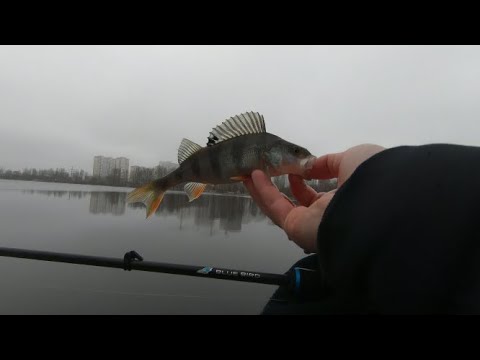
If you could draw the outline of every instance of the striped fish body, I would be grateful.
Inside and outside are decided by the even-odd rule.
[[[236,137],[219,143],[215,145],[203,148],[184,161],[176,171],[181,175],[180,182],[196,182],[210,184],[221,184],[239,181],[243,178],[249,176],[254,169],[261,169],[268,172],[269,163],[265,155],[269,149],[275,142],[282,141],[279,137],[268,133],[262,133],[260,134],[252,134]]]
[[[160,204],[166,190],[181,183],[187,183],[184,188],[191,202],[203,193],[207,184],[223,184],[245,180],[256,168],[262,170],[272,177],[288,173],[302,175],[307,168],[309,168],[314,158],[307,150],[299,146],[288,142],[275,135],[266,132],[263,117],[257,113],[247,113],[232,118],[213,129],[209,137],[209,142],[205,148],[187,139],[183,139],[178,152],[179,168],[167,175],[131,192],[126,199],[130,202],[143,202],[147,208],[147,217],[154,213]]]

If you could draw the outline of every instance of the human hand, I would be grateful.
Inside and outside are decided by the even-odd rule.
[[[317,192],[303,181],[302,177],[295,175],[289,175],[289,180],[292,193],[300,205],[293,204],[287,196],[280,192],[267,175],[259,170],[255,170],[244,183],[254,200],[265,214],[277,225],[285,231],[289,239],[293,241],[307,253],[316,252],[316,246],[317,232],[324,213],[328,205],[335,194],[336,190],[328,192]],[[375,154],[385,149],[379,145],[363,144],[350,148],[344,152],[324,155],[315,160],[311,169],[305,173],[305,179],[326,179],[337,178],[338,188],[346,181],[360,164]]]

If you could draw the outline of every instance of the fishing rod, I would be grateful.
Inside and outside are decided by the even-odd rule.
[[[0,256],[66,263],[123,269],[129,271],[133,270],[142,271],[183,275],[198,277],[238,281],[274,285],[284,287],[294,294],[300,296],[311,292],[312,286],[318,287],[319,279],[317,272],[312,270],[298,267],[294,268],[285,274],[276,274],[211,267],[209,266],[197,266],[144,261],[142,256],[134,251],[130,251],[125,254],[123,259],[106,257],[92,256],[44,251],[0,247]]]

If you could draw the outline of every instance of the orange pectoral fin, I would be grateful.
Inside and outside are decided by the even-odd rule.
[[[187,183],[184,188],[189,198],[189,201],[192,201],[198,198],[202,194],[206,187],[206,184],[198,183],[190,182],[192,183]]]
[[[237,181],[243,181],[249,178],[248,176],[233,176],[235,177],[231,177],[230,180]]]

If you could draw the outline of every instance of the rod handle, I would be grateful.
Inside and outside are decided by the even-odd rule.
[[[323,284],[322,277],[319,271],[316,271],[311,269],[299,267],[295,267],[290,270],[289,277],[290,277],[289,286],[290,291],[298,298],[303,299],[313,300],[317,300],[322,297],[324,293],[323,288]]]

